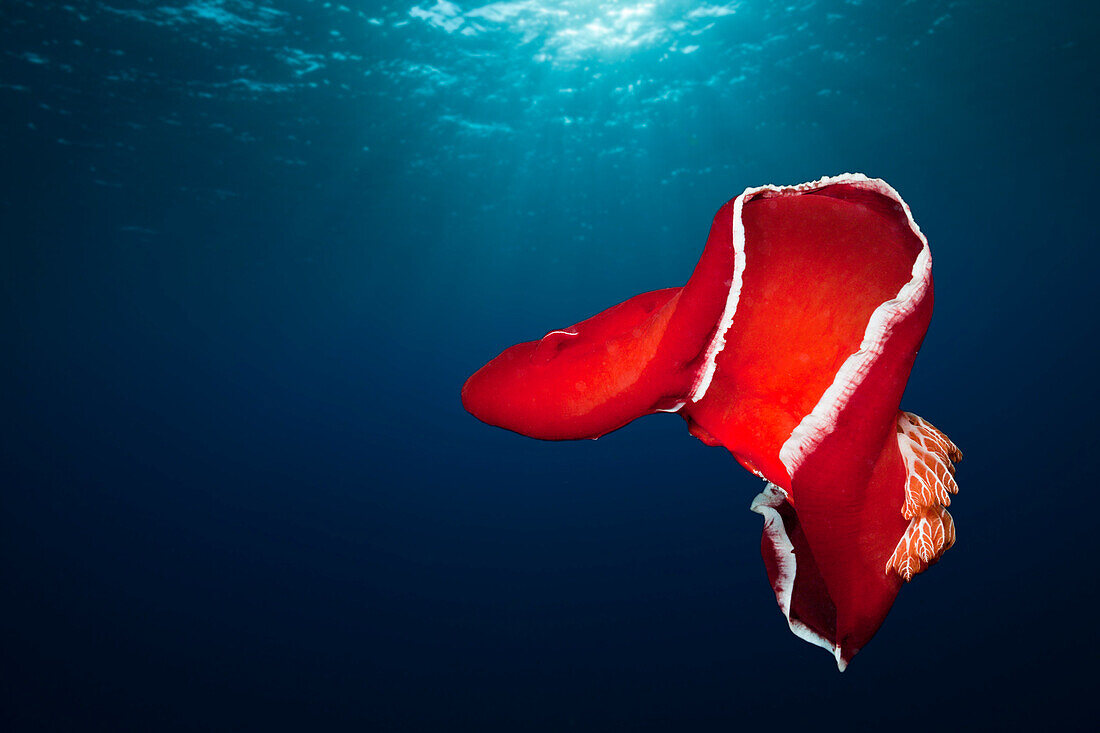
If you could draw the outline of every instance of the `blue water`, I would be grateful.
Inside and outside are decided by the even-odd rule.
[[[1092,716],[1096,678],[1096,274],[1100,265],[1093,187],[1098,166],[1097,17],[1088,2],[749,0],[734,3],[524,0],[495,3],[214,0],[71,2],[7,0],[0,9],[0,241],[3,245],[3,466],[0,514],[3,638],[1,721],[5,730],[763,730],[918,730],[937,723],[977,730],[1084,728]],[[842,676],[829,655],[793,637],[777,610],[759,555],[760,517],[747,509],[761,485],[722,450],[704,447],[674,415],[651,416],[596,442],[541,443],[485,426],[461,410],[461,382],[502,348],[574,322],[635,293],[686,281],[718,207],[749,185],[796,183],[847,170],[884,178],[903,194],[933,246],[937,311],[902,404],[945,430],[966,453],[953,509],[960,540],[942,562],[904,589],[883,628]]]

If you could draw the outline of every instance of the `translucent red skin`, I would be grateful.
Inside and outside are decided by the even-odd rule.
[[[574,326],[575,336],[552,332],[542,340],[511,347],[472,376],[463,389],[463,405],[479,419],[532,437],[555,440],[598,437],[643,414],[679,407],[693,434],[709,444],[724,446],[745,466],[785,490],[796,517],[792,537],[801,560],[790,613],[837,645],[845,662],[874,634],[891,606],[902,581],[885,566],[908,523],[901,514],[906,473],[894,436],[895,418],[908,376],[932,313],[932,285],[911,314],[892,328],[886,347],[841,410],[835,427],[790,476],[779,450],[825,392],[847,358],[858,349],[872,311],[906,284],[922,246],[895,202],[855,187],[840,185],[809,193],[751,200],[743,206],[746,263],[737,308],[705,396],[690,400],[704,367],[706,349],[714,340],[733,275],[732,200],[717,212],[700,262],[686,286],[642,294]]]
[[[572,327],[577,337],[553,331],[541,340],[521,343],[504,351],[469,378],[462,389],[462,401],[467,410],[485,422],[532,437],[549,440],[596,438],[660,407],[664,396],[682,393],[690,386],[691,375],[657,347],[675,306],[680,287],[640,294]]]
[[[482,421],[532,437],[549,440],[595,438],[619,428],[641,415],[672,408],[685,399],[699,377],[704,350],[713,338],[725,303],[733,270],[731,236],[732,200],[717,211],[703,254],[687,286],[644,293],[612,307],[567,329],[578,333],[572,338],[552,330],[541,340],[522,343],[509,348],[472,375],[463,386],[462,401],[468,411]]]

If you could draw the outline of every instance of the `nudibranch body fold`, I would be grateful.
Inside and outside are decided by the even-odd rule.
[[[640,294],[573,326],[548,332],[541,340],[513,345],[469,378],[461,391],[464,407],[481,420],[534,438],[561,440],[599,437],[643,415],[669,408],[688,387],[692,376],[660,346],[666,337],[675,342],[683,336],[666,336],[679,299],[680,287]]]
[[[473,375],[463,389],[463,403],[479,419],[534,437],[550,439],[597,437],[644,414],[675,410],[687,421],[690,432],[708,445],[725,447],[741,464],[769,483],[751,506],[766,519],[761,553],[780,608],[794,633],[831,651],[842,669],[879,628],[903,582],[935,562],[954,542],[954,527],[946,508],[957,489],[952,473],[961,454],[945,436],[922,419],[899,410],[900,399],[933,310],[929,246],[899,195],[883,181],[850,174],[796,186],[751,188],[719,209],[699,262],[686,286],[642,294],[572,327],[549,332],[542,340],[513,346]]]

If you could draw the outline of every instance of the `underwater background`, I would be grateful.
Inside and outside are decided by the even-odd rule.
[[[814,0],[707,2],[175,0],[161,2],[4,0],[0,7],[0,239],[3,255],[3,428],[0,521],[3,651],[0,723],[5,730],[753,730],[1084,729],[1094,720],[1097,650],[1097,216],[1093,190],[1098,164],[1098,15],[1091,2]],[[953,510],[959,540],[942,562],[904,588],[880,632],[842,675],[829,654],[792,636],[776,605],[759,553],[761,518],[747,509],[762,484],[725,453],[691,438],[677,415],[652,415],[595,442],[543,443],[483,425],[463,411],[458,394],[465,377],[505,347],[575,322],[635,293],[685,282],[718,207],[750,185],[796,183],[852,170],[886,179],[908,201],[933,250],[937,310],[902,404],[946,431],[965,453]]]

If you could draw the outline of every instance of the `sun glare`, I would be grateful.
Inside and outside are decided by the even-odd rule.
[[[517,0],[492,3],[467,9],[447,0],[438,0],[432,7],[414,6],[408,14],[450,34],[475,37],[504,33],[516,34],[520,46],[531,46],[533,59],[538,62],[571,63],[597,54],[622,53],[669,44],[669,50],[697,49],[701,46],[700,36],[713,26],[715,19],[734,14],[737,3],[693,5],[686,11],[682,4],[654,0],[629,4],[583,0]]]

